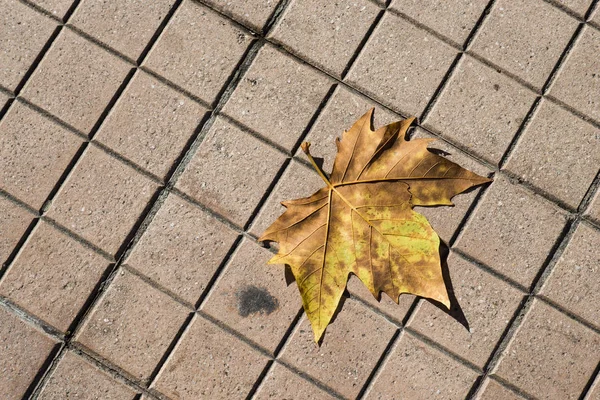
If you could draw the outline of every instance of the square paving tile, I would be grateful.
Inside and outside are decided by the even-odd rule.
[[[20,102],[15,102],[0,123],[0,187],[36,209],[40,209],[81,146],[83,140],[75,134],[58,125]]]
[[[419,116],[431,99],[456,56],[456,50],[429,33],[388,12],[382,19],[368,41],[365,47],[350,70],[346,80],[368,94],[406,115]]]
[[[464,399],[477,377],[477,373],[471,370],[437,350],[405,333],[401,337],[399,342],[385,364],[381,373],[375,379],[373,386],[367,393],[366,399],[390,400],[404,398],[413,400],[426,399]]]
[[[592,202],[588,207],[586,214],[588,216],[593,220],[594,220],[599,223],[600,223],[600,190],[597,190],[596,196],[595,197]]]
[[[470,256],[528,288],[542,266],[562,231],[566,221],[563,213],[549,203],[501,177],[497,176],[478,206],[463,233],[457,240],[456,247]]]
[[[389,342],[395,331],[395,327],[354,300],[348,298],[333,323],[328,326],[320,346],[315,343],[313,333],[307,318],[304,316],[281,355],[281,359],[331,388],[346,397],[353,398],[357,396]]]
[[[460,62],[436,103],[424,121],[424,126],[461,145],[469,151],[496,165],[500,161],[533,103],[536,97],[535,93],[525,88],[506,76],[466,55]]]
[[[3,232],[0,236],[0,265],[4,268],[4,263],[13,251],[15,247],[20,240],[27,229],[32,222],[35,215],[7,199],[0,196],[0,214],[3,218],[0,218],[0,232]]]
[[[598,94],[600,91],[600,71],[598,67],[598,60],[596,56],[600,51],[600,31],[591,27],[584,27],[584,28],[574,47],[567,57],[554,82],[551,87],[549,94],[564,102],[597,121],[600,121],[600,100]],[[600,15],[600,11],[596,13]]]
[[[252,388],[267,363],[267,357],[261,354],[242,341],[203,318],[196,316],[162,369],[151,387],[172,398],[176,398],[181,400],[206,398],[211,399],[244,399]]]
[[[102,2],[91,0],[84,0],[77,8],[69,22],[83,31],[134,60],[138,58],[148,44],[163,20],[175,2],[175,0],[161,0],[149,2],[141,2],[133,0]]]
[[[285,159],[285,155],[252,136],[224,119],[219,118],[214,123],[185,171],[178,181],[176,187],[192,197],[240,226],[244,226],[272,182]]]
[[[389,8],[402,13],[431,28],[454,41],[458,45],[462,46],[471,31],[480,17],[488,2],[487,0],[462,0],[451,2],[440,0],[424,2],[417,0],[394,0]]]
[[[600,328],[600,310],[597,305],[600,301],[600,294],[598,290],[600,286],[600,238],[600,230],[581,222],[567,247],[547,279],[540,293],[577,315]]]
[[[192,304],[196,303],[237,237],[237,233],[195,206],[171,193],[160,209],[126,261],[128,265]]]
[[[82,245],[44,222],[40,222],[7,272],[0,285],[0,293],[26,310],[60,330],[65,332],[83,306],[109,265],[108,261],[92,250]]]
[[[269,45],[265,45],[260,50],[256,58],[249,69],[243,77],[224,108],[223,112],[274,142],[291,151],[321,103],[332,84],[332,80],[311,67],[296,60]]]
[[[7,311],[4,307],[0,307],[0,372],[0,385],[3,389],[3,398],[9,400],[21,399],[25,393],[57,342],[53,339],[24,322],[15,315]]]
[[[233,1],[229,0],[204,0],[205,3],[213,7],[223,13],[259,32],[263,30],[263,28],[267,21],[275,11],[280,1],[278,0],[237,0]]]
[[[309,60],[319,67],[339,77],[345,69],[370,27],[381,10],[377,5],[367,0],[344,0],[336,2],[322,2],[318,0],[294,0],[287,7],[283,16],[278,24],[270,33],[271,37],[305,59]]]
[[[3,0],[1,4],[3,11],[0,17],[0,66],[0,85],[10,90],[14,91],[34,62],[56,28],[56,22],[34,10],[30,7],[20,2]]]
[[[597,375],[595,380],[588,392],[588,393],[584,399],[585,400],[599,400],[600,398],[600,375]]]
[[[299,376],[280,364],[276,363],[273,368],[265,378],[262,384],[258,390],[254,398],[258,400],[275,399],[307,399],[332,400],[335,398],[324,391],[307,380]]]
[[[408,326],[483,369],[491,354],[525,294],[458,256],[452,254],[448,259],[448,267],[454,294],[458,303],[452,305],[452,312],[456,312],[461,308],[469,326],[469,331],[456,319],[443,310],[426,301],[421,301]]]
[[[34,4],[49,12],[54,16],[62,20],[65,15],[73,5],[74,0],[29,0]]]
[[[164,179],[196,130],[208,110],[204,107],[149,75],[139,70],[104,122],[94,138],[158,177]]]
[[[69,29],[63,29],[42,61],[33,74],[21,93],[23,97],[81,131],[87,133],[91,130],[117,91],[132,66],[94,44],[79,36]]]
[[[600,130],[592,125],[551,102],[543,101],[521,137],[507,164],[506,169],[518,175],[526,181],[563,201],[573,209],[577,208],[596,175],[600,164]]]
[[[240,61],[252,39],[248,32],[205,6],[190,0],[185,0],[174,15],[144,62],[144,66],[166,78],[209,103],[214,102],[222,88]]]
[[[66,353],[50,376],[47,382],[41,391],[39,399],[45,400],[66,399],[76,399],[80,398],[91,399],[132,400],[136,396],[136,391],[120,382],[83,358],[69,351]]]
[[[125,270],[121,269],[86,320],[75,340],[109,361],[124,369],[135,378],[145,382],[156,367],[191,311],[168,296],[150,286],[139,277]]]
[[[519,329],[504,352],[500,361],[493,373],[531,394],[543,399],[577,399],[590,378],[600,358],[600,335],[536,299]]]
[[[504,387],[495,381],[490,379],[487,379],[482,386],[477,396],[476,395],[476,400],[525,400],[525,398],[519,395]]]
[[[556,0],[557,3],[565,7],[576,14],[581,18],[583,18],[587,11],[591,3],[591,0]]]
[[[279,265],[267,265],[267,261],[273,256],[271,252],[252,241],[244,239],[233,255],[231,260],[210,295],[202,309],[214,318],[219,320],[256,343],[273,353],[278,346],[289,327],[303,305],[296,284],[287,286],[283,267]]]
[[[538,89],[543,86],[576,29],[578,22],[562,11],[542,0],[499,0],[494,6],[489,16],[481,28],[471,47],[472,51],[511,73],[523,79]]]
[[[372,108],[376,108],[374,114],[374,129],[403,118],[380,107],[376,103],[365,97],[354,92],[342,85],[338,85],[331,97],[307,135],[305,140],[312,143],[311,152],[315,157],[320,157],[324,158],[323,167],[325,172],[330,173],[337,153],[335,139],[342,136],[343,132],[351,128],[358,119]],[[299,158],[307,159],[299,148],[296,154]]]
[[[7,94],[3,92],[0,92],[0,112],[1,112],[7,103],[10,98],[11,97]]]
[[[89,146],[71,174],[55,198],[47,216],[111,254],[116,253],[128,235],[157,189],[157,184],[125,164],[93,146]]]

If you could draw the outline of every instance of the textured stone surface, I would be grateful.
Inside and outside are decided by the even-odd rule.
[[[600,301],[600,294],[597,289],[600,284],[600,236],[600,230],[582,222],[578,227],[567,247],[547,279],[540,293],[564,307],[571,312],[585,319],[590,323],[600,327],[600,309],[596,306]]]
[[[344,0],[324,3],[318,0],[293,0],[286,9],[285,13],[279,23],[275,27],[269,35],[274,39],[305,59],[309,60],[319,67],[338,76],[343,72],[380,10],[378,6],[367,0]],[[312,40],[305,40],[308,36]]]
[[[178,181],[177,187],[192,197],[240,226],[244,226],[250,217],[266,191],[272,182],[285,159],[283,154],[224,119],[218,119],[212,126],[184,173]]]
[[[131,230],[150,199],[154,195],[157,185],[137,171],[93,146],[89,146],[72,173],[54,199],[52,206],[47,215],[59,223],[110,253],[115,253],[119,248]]]
[[[507,71],[523,79],[538,89],[543,86],[567,44],[571,38],[577,26],[578,21],[544,1],[540,0],[500,0],[494,4],[490,15],[481,28],[471,47],[472,51],[487,59]]]
[[[600,50],[600,34],[598,30],[585,26],[576,44],[567,57],[554,82],[549,92],[549,94],[564,102],[597,121],[600,121],[600,101],[597,95],[600,90],[600,71],[598,71],[598,61],[595,56]],[[600,16],[600,11],[595,13]]]
[[[495,381],[488,378],[483,384],[481,389],[476,397],[477,400],[521,400],[526,399],[519,395],[504,387]]]
[[[452,308],[452,316],[443,310],[426,301],[421,301],[408,326],[478,366],[483,368],[504,331],[507,327],[524,295],[518,290],[461,258],[452,254],[448,259],[448,268],[454,295],[456,299]],[[464,315],[464,319],[461,324],[459,309]],[[468,325],[469,329],[464,326],[465,321]]]
[[[329,325],[325,333],[323,341],[320,347],[315,344],[313,333],[308,320],[304,317],[281,354],[281,359],[335,390],[344,396],[354,398],[359,393],[369,374],[386,347],[395,330],[394,326],[353,300],[347,299],[344,305],[343,311],[338,314],[333,324]]]
[[[50,37],[56,27],[56,23],[22,3],[8,0],[3,0],[0,4],[3,11],[0,17],[0,66],[0,85],[13,91],[17,87]]]
[[[214,318],[221,321],[271,352],[274,352],[293,320],[299,312],[301,305],[300,296],[296,284],[287,286],[283,266],[265,264],[274,254],[245,238],[233,255],[225,270],[219,279],[213,292],[202,309]]]
[[[0,307],[0,372],[0,385],[3,389],[3,398],[9,400],[21,399],[25,393],[57,342],[24,322],[17,316],[7,311],[4,307]]]
[[[528,393],[540,398],[551,399],[576,399],[590,378],[600,358],[600,335],[540,301],[535,300],[522,325],[511,341],[493,374],[508,380]]]
[[[144,66],[168,79],[209,103],[213,102],[241,59],[251,40],[249,33],[203,5],[190,0],[185,0],[167,26],[145,61]]]
[[[85,32],[134,60],[138,58],[171,8],[175,0],[157,0],[149,2],[142,2],[135,0],[125,0],[117,2],[101,2],[93,0],[84,0],[77,8],[69,22]]]
[[[330,88],[332,81],[312,68],[284,54],[270,45],[265,45],[259,52],[251,66],[242,79],[223,109],[223,112],[281,146],[290,152],[298,140],[321,102]]]
[[[196,317],[185,333],[176,349],[160,372],[152,387],[171,398],[177,398],[182,400],[203,398],[218,399],[244,399],[250,390],[266,364],[267,358],[259,353],[248,345],[201,317]]]
[[[569,10],[577,14],[579,17],[583,17],[591,4],[591,0],[556,0],[557,3],[565,7]]]
[[[387,361],[383,372],[376,378],[373,386],[367,395],[365,399],[390,400],[402,398],[417,400],[422,399],[464,399],[478,374],[435,349],[407,334],[403,334]]]
[[[118,381],[83,358],[71,352],[66,352],[64,356],[60,361],[40,393],[40,399],[44,400],[67,399],[91,399],[132,400],[136,394],[134,390]]]
[[[140,278],[125,270],[121,270],[92,312],[79,332],[75,340],[111,362],[117,365],[141,381],[146,381],[155,368],[182,325],[190,311],[163,293],[151,287]]]
[[[476,24],[488,2],[485,0],[463,0],[451,2],[440,0],[424,2],[417,0],[394,0],[391,5],[391,9],[400,12],[433,29],[439,33],[451,39],[459,45],[463,45],[469,34]]]
[[[59,231],[44,222],[40,222],[0,283],[0,294],[6,297],[26,310],[62,331],[66,331],[83,306],[109,265],[108,260]]]
[[[0,264],[4,268],[4,264],[27,229],[35,216],[27,210],[21,207],[4,197],[0,197],[0,214],[3,218],[0,218],[0,232],[3,232],[0,236]]]
[[[569,112],[548,101],[542,101],[535,115],[521,137],[507,164],[506,169],[520,176],[526,181],[556,197],[572,208],[576,210],[596,175],[600,161],[600,130]]]
[[[592,202],[589,206],[587,212],[586,210],[586,215],[587,215],[593,220],[600,223],[600,191],[597,191],[596,195]]]
[[[497,271],[525,286],[529,287],[555,244],[565,224],[565,216],[555,207],[525,190],[497,175],[456,244],[457,248]]]
[[[227,15],[232,17],[255,30],[260,32],[269,18],[274,13],[276,8],[280,2],[279,0],[237,0],[233,1],[229,0],[205,0],[205,3],[210,5]]]
[[[506,76],[466,55],[460,62],[444,90],[424,122],[424,126],[459,144],[472,153],[494,164],[499,163],[536,97],[535,93],[525,88]]]
[[[222,223],[193,205],[171,193],[125,262],[130,266],[190,303],[195,304],[204,290],[234,242],[237,234]]]
[[[68,29],[63,29],[58,37],[24,88],[22,93],[23,97],[69,124],[86,133],[91,130],[117,91],[126,75],[131,69],[130,65],[108,52],[74,33]]]
[[[0,123],[0,187],[31,206],[37,209],[41,208],[59,179],[79,149],[83,141],[81,138],[19,102],[15,102]]]
[[[347,81],[361,89],[361,90],[406,115],[420,115],[438,87],[456,55],[456,50],[429,33],[392,14],[385,14],[348,74]]]
[[[270,373],[266,376],[264,381],[257,393],[255,397],[257,400],[276,399],[308,399],[331,400],[335,398],[328,394],[307,380],[295,374],[285,367],[280,364],[275,364]]]
[[[31,2],[47,11],[57,18],[62,19],[72,6],[74,1],[72,0],[32,0]]]
[[[162,179],[166,176],[201,122],[207,109],[144,72],[139,70],[101,127],[94,139],[102,143]]]

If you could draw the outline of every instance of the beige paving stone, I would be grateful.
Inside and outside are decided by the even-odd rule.
[[[443,310],[426,301],[421,301],[408,326],[483,369],[525,294],[472,264],[455,255],[451,255],[448,259],[448,267],[453,289],[453,293],[458,303],[452,305],[452,313],[458,313],[461,308],[469,327],[469,331],[456,319]]]
[[[600,223],[600,190],[598,190],[595,197],[592,201],[592,202],[588,207],[586,214],[588,216],[593,220],[599,223]]]
[[[285,155],[260,141],[224,119],[218,118],[213,125],[197,151],[194,157],[177,183],[176,187],[205,205],[241,226],[245,225],[267,189],[272,182],[285,159]]]
[[[132,66],[94,44],[79,36],[69,29],[63,29],[42,61],[33,74],[21,93],[23,97],[83,132],[88,133],[95,124],[115,94]]]
[[[303,58],[311,61],[319,67],[339,77],[346,67],[381,9],[373,3],[367,0],[343,0],[335,2],[322,2],[318,0],[294,0],[287,7],[283,16],[278,24],[270,33],[271,37]]]
[[[535,93],[525,88],[506,76],[466,55],[460,62],[439,98],[424,122],[424,126],[459,144],[474,154],[496,165],[500,161],[533,103],[536,97]]]
[[[20,102],[16,102],[7,113],[0,123],[0,187],[36,209],[40,209],[79,149],[83,141],[80,137],[53,122]]]
[[[577,21],[562,11],[542,0],[499,0],[494,6],[488,18],[481,28],[471,47],[472,51],[492,62],[507,71],[523,79],[539,89],[543,86],[559,58],[572,36],[577,26]]]
[[[573,209],[577,208],[596,175],[600,164],[600,130],[592,125],[551,102],[543,101],[532,120],[523,133],[505,168],[518,175],[528,182],[563,201]]]
[[[293,320],[302,306],[300,295],[295,284],[287,286],[283,266],[265,264],[274,254],[245,238],[233,255],[231,260],[210,295],[202,309],[214,318],[221,321],[246,337],[273,353],[278,346]]]
[[[323,166],[325,172],[330,173],[337,153],[337,149],[335,143],[335,139],[342,136],[343,132],[349,129],[358,119],[372,108],[375,107],[373,128],[377,128],[403,118],[386,110],[379,106],[373,101],[354,92],[342,85],[338,85],[331,97],[307,135],[306,141],[312,142],[311,153],[315,157],[321,157],[324,159]],[[306,159],[301,149],[298,149],[296,155],[302,158]]]
[[[592,17],[589,21],[597,27],[600,27],[600,12],[598,8],[597,7],[595,11],[592,16]]]
[[[380,312],[385,314],[397,323],[402,323],[402,322],[415,299],[415,296],[407,294],[400,295],[399,299],[399,303],[397,303],[384,293],[382,293],[379,302],[357,276],[351,275],[350,279],[348,280],[347,287],[348,292],[375,308]]]
[[[11,97],[7,94],[3,92],[0,92],[0,110],[1,112],[9,100],[10,98]]]
[[[195,206],[174,195],[170,194],[126,261],[128,265],[192,304],[196,303],[237,237],[237,233]]]
[[[286,169],[266,202],[252,224],[249,232],[259,237],[275,220],[285,212],[286,208],[280,203],[283,201],[301,198],[310,196],[326,184],[313,169],[293,159]]]
[[[83,358],[71,352],[67,352],[58,364],[40,393],[39,399],[43,400],[66,399],[91,399],[131,400],[136,396],[136,391],[116,380],[108,374],[87,361]]]
[[[449,242],[464,218],[479,192],[488,185],[484,185],[470,190],[454,197],[452,201],[455,205],[452,207],[415,207],[414,210],[426,216],[428,220],[441,239],[447,244]],[[443,156],[464,168],[485,177],[489,176],[492,171],[464,153],[454,148],[441,140],[437,140],[429,145],[429,148],[442,151]],[[416,138],[430,138],[435,137],[418,126],[411,137]]]
[[[596,306],[600,301],[600,293],[598,289],[600,285],[600,237],[600,230],[582,222],[578,227],[567,247],[547,279],[540,293],[550,299],[559,304],[571,312],[581,317],[590,323],[600,327],[600,309]]]
[[[83,31],[134,60],[138,58],[146,47],[176,0],[162,0],[147,2],[142,2],[134,0],[127,0],[107,2],[100,2],[93,0],[84,0],[79,5],[69,22]]]
[[[14,91],[49,39],[56,27],[56,23],[24,4],[16,1],[2,0],[0,6],[3,11],[0,16],[0,66],[0,85],[10,90]]]
[[[495,381],[490,379],[487,379],[482,386],[476,398],[478,400],[524,400],[525,398],[519,395],[504,387]]]
[[[4,307],[0,307],[0,372],[0,387],[2,388],[3,398],[7,400],[14,400],[21,399],[56,344],[55,340],[44,334],[23,321],[15,315],[7,311]]]
[[[519,329],[504,352],[498,366],[492,372],[538,398],[564,400],[577,399],[590,378],[600,358],[600,335],[536,299]]]
[[[32,3],[44,9],[49,12],[54,16],[62,20],[63,18],[72,6],[74,2],[73,0],[31,0],[31,4]]]
[[[280,364],[275,364],[274,368],[266,377],[254,398],[258,400],[275,399],[299,399],[332,400],[335,398],[330,395],[307,380],[302,378],[289,370]]]
[[[306,65],[277,50],[270,45],[265,45],[260,50],[255,60],[240,82],[223,109],[224,113],[259,133],[263,136],[291,151],[331,86],[332,82],[329,78]]]
[[[121,368],[143,382],[148,379],[191,311],[163,293],[150,286],[139,277],[125,270],[121,269],[99,302],[88,317],[75,340]]]
[[[157,189],[156,184],[130,167],[93,146],[89,146],[72,173],[55,198],[47,216],[111,254],[117,252]]]
[[[525,286],[529,287],[557,240],[565,224],[565,215],[552,205],[500,176],[496,176],[495,180],[475,211],[463,234],[457,239],[456,247],[470,256]]]
[[[152,385],[153,388],[170,397],[182,400],[206,398],[213,399],[244,399],[263,370],[267,362],[267,358],[237,338],[201,317],[196,317]]]
[[[144,66],[166,78],[209,103],[213,102],[241,59],[252,39],[249,33],[205,6],[190,0],[185,0],[174,15],[144,62]]]
[[[600,375],[597,375],[595,380],[588,392],[588,393],[584,399],[585,400],[599,400],[600,398]]]
[[[379,400],[404,398],[413,400],[424,399],[464,399],[478,374],[437,350],[407,334],[403,334],[398,344],[387,361],[380,375],[376,378],[373,386],[365,398]]]
[[[3,218],[0,218],[0,246],[0,264],[3,268],[5,262],[12,252],[33,220],[35,216],[26,209],[21,207],[4,197],[0,197],[0,214]]]
[[[451,3],[441,0],[424,2],[417,0],[394,0],[389,8],[402,13],[431,28],[454,41],[457,44],[462,46],[481,15],[488,2],[485,0],[465,0],[455,1]]]
[[[296,368],[335,390],[346,397],[353,398],[357,396],[372,370],[395,332],[395,327],[354,300],[348,298],[343,306],[343,310],[337,315],[335,321],[328,326],[320,346],[314,342],[314,335],[307,318],[304,317],[281,354],[280,358]]]
[[[557,3],[565,7],[575,13],[580,17],[583,18],[589,7],[592,1],[589,0],[556,0]]]
[[[225,14],[259,32],[262,31],[264,26],[280,2],[279,0],[205,0],[204,2]]]
[[[430,100],[456,56],[457,51],[434,36],[395,15],[388,13],[383,17],[351,69],[346,80],[359,88],[365,93],[381,101],[385,104],[407,115],[419,116]]]
[[[109,266],[109,262],[91,249],[85,247],[44,222],[40,222],[0,283],[0,294],[51,325],[64,332],[66,331]]]
[[[550,89],[549,94],[564,102],[597,121],[600,121],[600,100],[598,94],[600,91],[600,71],[598,71],[596,54],[600,51],[600,31],[591,27],[584,27],[584,28],[576,44],[567,57],[554,82]]]
[[[160,178],[164,179],[178,158],[208,110],[204,107],[149,75],[140,70],[136,75],[100,128],[94,139],[102,143]]]

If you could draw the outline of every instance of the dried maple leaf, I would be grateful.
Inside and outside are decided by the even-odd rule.
[[[336,142],[338,151],[330,178],[317,166],[309,151],[310,143],[303,143],[302,148],[326,185],[310,197],[281,203],[288,209],[265,232],[259,240],[279,242],[279,253],[270,260],[268,264],[285,264],[290,266],[303,300],[304,309],[312,325],[315,341],[319,341],[337,307],[351,273],[356,274],[377,299],[383,291],[398,303],[399,294],[410,293],[438,301],[449,308],[450,303],[443,278],[439,253],[439,238],[424,216],[412,210],[413,206],[453,205],[451,198],[473,186],[491,181],[467,170],[454,163],[429,151],[426,146],[434,139],[421,139],[405,140],[405,133],[414,118],[396,122],[373,131],[371,127],[373,108],[363,116]]]

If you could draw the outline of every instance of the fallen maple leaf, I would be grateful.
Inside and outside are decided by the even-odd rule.
[[[373,131],[371,127],[373,108],[336,141],[338,153],[329,179],[316,163],[309,152],[310,143],[304,142],[301,147],[326,185],[310,197],[281,203],[288,209],[265,232],[259,240],[279,242],[279,253],[270,260],[268,264],[285,264],[290,266],[303,300],[303,306],[313,328],[315,341],[319,341],[336,310],[350,274],[356,274],[377,299],[382,291],[398,302],[399,294],[410,293],[438,301],[449,308],[450,303],[443,278],[439,253],[439,238],[424,216],[412,210],[413,206],[453,205],[451,198],[473,186],[491,181],[465,169],[456,164],[429,151],[426,146],[435,139],[421,139],[405,140],[405,132],[415,118],[395,122]]]

